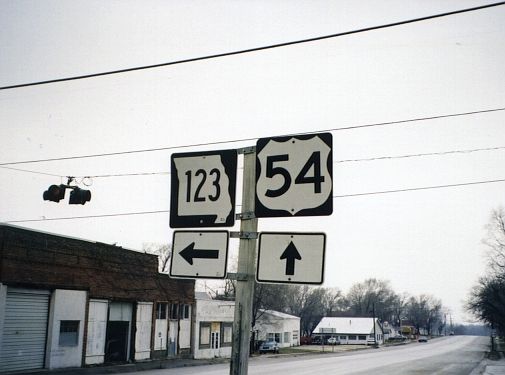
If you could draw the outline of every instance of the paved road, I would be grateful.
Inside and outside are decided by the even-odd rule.
[[[357,352],[342,354],[308,355],[297,357],[264,356],[252,359],[249,364],[249,375],[278,374],[301,375],[342,374],[367,375],[371,374],[410,375],[434,374],[441,375],[467,375],[478,372],[474,371],[480,363],[487,348],[488,339],[484,337],[458,336],[452,336],[429,341],[428,343],[413,343],[408,345],[377,349],[371,349]],[[229,371],[229,364],[146,371],[137,373],[145,375],[185,375],[189,374],[216,375],[227,375]]]

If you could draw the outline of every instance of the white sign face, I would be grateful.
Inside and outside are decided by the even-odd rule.
[[[224,226],[233,226],[234,222],[236,173],[237,155],[236,150],[224,150],[222,151],[187,153],[173,154],[171,164],[172,181],[170,219],[170,227],[175,228],[205,227]]]
[[[221,279],[226,277],[226,272],[228,253],[228,243],[229,235],[228,231],[175,231],[173,235],[171,264],[169,273],[171,277],[190,278],[217,278]]]
[[[293,233],[261,232],[259,239],[259,243],[256,278],[258,282],[273,283],[321,284],[323,283],[326,236],[324,233]]]
[[[308,216],[330,215],[333,209],[332,200],[332,133],[322,133],[320,134],[260,139],[257,144],[256,195],[256,206],[255,211],[257,217]]]

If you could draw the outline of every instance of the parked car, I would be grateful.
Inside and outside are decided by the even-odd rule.
[[[335,337],[331,337],[327,340],[327,344],[332,345],[340,345],[340,341]]]
[[[317,336],[316,336],[312,338],[311,344],[316,345],[321,345],[322,343],[321,337]]]
[[[279,346],[277,342],[275,341],[267,341],[269,342],[264,342],[260,347],[259,352],[260,354],[269,353],[269,352],[277,354],[279,353]]]
[[[419,336],[418,341],[419,342],[428,342],[428,340],[427,336]]]

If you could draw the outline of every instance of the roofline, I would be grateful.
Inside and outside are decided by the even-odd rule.
[[[4,227],[16,229],[25,231],[29,231],[53,236],[63,238],[75,240],[86,242],[93,244],[98,244],[110,246],[120,249],[122,249],[139,253],[143,253],[142,251],[129,248],[106,243],[98,241],[94,241],[87,239],[77,237],[69,236],[51,232],[33,229],[26,227],[11,224],[3,222],[0,222],[0,228]],[[144,253],[150,255],[154,254]]]

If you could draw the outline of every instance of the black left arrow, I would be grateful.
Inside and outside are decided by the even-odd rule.
[[[195,243],[196,242],[192,242],[192,243],[178,253],[191,265],[193,265],[193,258],[208,259],[217,259],[219,256],[219,250],[196,249],[194,249]]]
[[[295,265],[295,260],[301,260],[302,258],[293,242],[291,241],[280,257],[281,260],[286,259],[286,267],[285,274],[288,275],[294,275]]]

